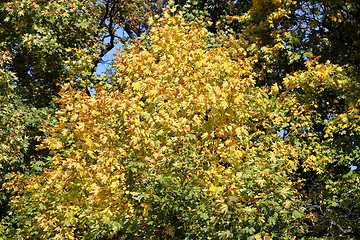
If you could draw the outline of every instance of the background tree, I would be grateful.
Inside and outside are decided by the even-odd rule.
[[[293,132],[288,126],[279,130],[284,131],[284,137],[289,143],[301,145],[307,155],[328,156],[331,160],[321,173],[304,169],[303,165],[307,160],[303,157],[298,159],[299,164],[293,180],[304,179],[304,185],[299,185],[299,189],[303,194],[309,213],[317,216],[315,225],[309,224],[309,235],[321,237],[357,236],[359,229],[357,221],[358,217],[358,204],[350,204],[358,201],[356,195],[358,188],[358,143],[358,106],[354,97],[358,91],[357,51],[355,38],[357,33],[356,19],[358,8],[357,2],[345,1],[254,1],[253,6],[247,14],[236,17],[232,16],[225,17],[231,22],[238,22],[243,30],[239,35],[245,39],[242,46],[247,50],[248,56],[254,59],[254,71],[258,73],[256,80],[259,86],[280,86],[279,94],[289,89],[285,86],[287,75],[300,74],[308,81],[305,88],[299,85],[292,90],[296,95],[299,102],[313,113],[309,116],[309,128],[301,128]],[[317,56],[315,64],[332,62],[340,65],[343,72],[341,78],[346,79],[344,87],[336,87],[322,83],[317,85],[313,82],[317,75],[303,73],[310,70],[302,62],[312,59]],[[335,135],[328,133],[336,128],[339,130]],[[351,122],[351,127],[346,123],[339,119]],[[351,27],[354,31],[350,33],[347,29]],[[320,143],[316,148],[313,141]],[[329,70],[321,70],[327,74]],[[336,50],[330,51],[336,45]],[[345,188],[334,187],[341,185]],[[344,199],[339,198],[341,194]]]
[[[313,137],[302,136],[296,133],[296,137],[285,127],[285,137],[290,142],[299,144],[310,154],[312,148],[313,154],[318,155],[324,154],[332,160],[326,167],[322,173],[311,171],[306,171],[299,165],[295,180],[299,177],[305,180],[302,189],[305,201],[308,201],[308,211],[318,217],[315,225],[309,224],[309,234],[320,237],[357,236],[359,231],[358,218],[359,206],[353,202],[358,202],[356,195],[358,185],[358,104],[354,97],[358,91],[358,52],[356,39],[359,31],[357,21],[359,6],[355,1],[255,1],[247,19],[239,19],[243,23],[250,23],[243,33],[250,42],[246,43],[250,52],[258,61],[255,66],[261,74],[258,80],[260,85],[269,85],[275,82],[281,86],[285,83],[284,76],[304,68],[300,63],[317,55],[317,62],[339,64],[343,70],[342,78],[347,79],[343,87],[335,87],[321,83],[310,91],[299,85],[295,91],[300,102],[313,112],[310,118],[311,126],[306,132]],[[312,82],[316,75],[302,75],[309,80],[306,86],[315,87]],[[317,147],[311,147],[313,140],[321,144]],[[328,134],[337,127],[336,133]],[[323,69],[323,73],[327,73],[327,69]]]
[[[38,151],[35,146],[40,143],[34,138],[44,134],[41,130],[43,121],[50,119],[56,121],[53,115],[57,108],[54,100],[58,95],[62,84],[74,80],[76,89],[84,89],[89,93],[89,88],[96,83],[105,83],[109,80],[105,76],[97,77],[94,73],[103,56],[113,48],[116,41],[127,41],[127,37],[118,36],[118,29],[123,29],[131,38],[136,37],[131,32],[141,33],[135,29],[144,30],[145,15],[143,11],[145,7],[144,1],[114,1],[110,0],[94,1],[65,0],[61,1],[6,0],[0,2],[0,49],[1,57],[0,61],[1,83],[0,93],[1,119],[0,129],[1,133],[0,162],[0,186],[10,178],[12,173],[19,171],[23,173],[32,174],[39,173],[46,164],[47,151]],[[9,194],[1,187],[0,194],[0,218],[2,223],[9,212],[7,204]]]

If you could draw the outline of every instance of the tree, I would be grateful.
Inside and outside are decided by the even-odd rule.
[[[200,23],[187,24],[181,15],[171,16],[170,12],[164,11],[164,17],[155,22],[149,32],[150,42],[138,42],[128,47],[124,53],[119,54],[115,65],[116,73],[113,91],[98,87],[95,96],[90,97],[83,91],[77,91],[69,84],[61,90],[60,109],[57,113],[58,124],[48,130],[49,137],[44,139],[42,148],[47,148],[55,154],[50,166],[42,175],[26,178],[18,174],[14,185],[21,194],[11,201],[22,225],[15,235],[33,237],[38,234],[52,238],[175,238],[237,238],[252,237],[286,238],[304,235],[307,221],[316,221],[320,218],[313,212],[307,214],[305,210],[314,191],[313,186],[306,188],[309,179],[303,176],[309,172],[320,178],[326,176],[327,167],[335,162],[337,153],[331,150],[333,137],[343,125],[336,117],[328,125],[326,138],[321,140],[314,128],[318,114],[312,107],[315,103],[311,97],[328,89],[339,91],[353,81],[340,66],[329,63],[320,64],[314,59],[307,62],[303,69],[283,77],[283,85],[275,83],[268,86],[258,86],[259,73],[254,70],[254,58],[247,55],[245,46],[248,40],[230,35],[221,40],[222,46],[209,47],[206,43],[208,32]],[[342,178],[348,184],[347,199],[356,198],[358,178],[352,171]],[[322,149],[317,154],[313,149]],[[301,168],[302,175],[297,175]]]
[[[97,50],[101,42],[94,43],[93,35],[100,30],[88,23],[90,9],[78,1],[65,2],[51,1],[15,1],[2,1],[0,7],[0,22],[1,82],[0,94],[1,98],[1,128],[0,169],[1,175],[0,186],[7,182],[12,173],[19,171],[28,174],[38,173],[46,164],[46,151],[36,151],[36,145],[40,143],[34,137],[41,134],[42,121],[48,119],[54,112],[55,107],[53,101],[60,89],[60,85],[72,78],[77,79],[81,77],[90,79],[92,63],[97,57]],[[1,188],[0,199],[1,207],[0,212],[2,224],[10,211],[7,202],[10,195]],[[78,80],[78,88],[84,88],[90,82],[82,82]],[[96,18],[92,18],[93,24],[96,24]],[[96,10],[91,12],[96,15]]]
[[[289,131],[288,127],[284,129],[284,136],[289,141],[300,145],[309,154],[316,156],[324,155],[331,159],[321,173],[314,171],[306,171],[301,166],[306,160],[299,159],[299,166],[294,177],[294,182],[299,178],[304,180],[304,185],[299,189],[302,193],[308,213],[316,215],[315,224],[309,223],[309,236],[324,237],[333,237],[356,236],[359,230],[358,220],[359,205],[353,203],[358,201],[357,193],[358,189],[358,105],[354,97],[358,91],[358,51],[356,39],[358,32],[358,4],[354,1],[256,1],[248,14],[241,17],[234,17],[228,19],[238,21],[245,26],[241,35],[249,41],[246,43],[249,54],[255,59],[254,70],[260,74],[257,80],[259,86],[266,86],[276,83],[285,91],[289,91],[285,85],[284,76],[302,73],[302,78],[307,78],[309,82],[303,86],[299,85],[293,89],[299,102],[312,112],[309,116],[309,128],[302,129],[303,133],[311,134],[311,137]],[[328,85],[323,83],[317,85],[312,82],[316,74],[304,74],[307,68],[301,63],[313,58],[317,56],[314,64],[322,63],[327,67],[329,63],[338,64],[342,72],[339,76],[346,83],[341,86]],[[325,73],[330,72],[321,66],[317,67]],[[319,144],[316,148],[314,142]]]
[[[2,184],[13,196],[9,205],[17,225],[2,225],[4,234],[15,237],[34,238],[41,236],[49,238],[121,239],[176,238],[243,238],[338,237],[352,237],[358,235],[359,194],[358,157],[359,119],[356,32],[348,31],[357,21],[358,4],[347,1],[289,1],[261,0],[250,2],[179,1],[180,7],[163,11],[159,10],[167,1],[147,2],[143,5],[131,1],[122,6],[119,1],[106,1],[99,5],[89,5],[91,9],[99,9],[97,18],[100,28],[91,28],[84,36],[85,40],[94,32],[96,43],[78,42],[90,55],[75,55],[80,61],[70,62],[65,56],[62,71],[70,75],[63,80],[56,116],[45,123],[36,119],[47,111],[39,106],[29,113],[24,106],[30,101],[14,90],[23,79],[18,72],[8,70],[17,65],[11,60],[18,51],[8,47],[3,47],[2,72],[5,76],[2,107],[6,121],[0,123],[5,133],[1,151],[7,162],[1,166],[10,174],[21,168],[22,164],[8,165],[10,154],[22,153],[29,144],[25,138],[11,139],[17,132],[27,132],[44,124],[44,134],[31,144],[41,144],[32,156],[50,155],[52,159],[32,162],[32,166],[46,166],[41,173],[29,175],[24,170],[13,175]],[[148,33],[130,44],[118,56],[114,67],[116,71],[112,79],[99,82],[106,87],[96,86],[96,95],[90,96],[83,87],[96,82],[91,73],[100,56],[113,47],[116,26],[123,26],[130,38],[139,37],[144,30]],[[198,15],[205,12],[217,24],[198,21]],[[12,110],[28,119],[24,122],[11,115]],[[150,18],[149,25],[144,23],[152,12],[162,16]],[[92,15],[81,13],[80,18],[85,20]],[[109,45],[99,44],[109,36]],[[84,71],[76,67],[87,62]],[[56,95],[61,87],[57,87],[50,96]],[[184,14],[176,15],[178,9],[184,10]],[[15,40],[14,49],[19,47]]]
[[[41,130],[44,119],[57,122],[53,115],[57,108],[54,100],[58,95],[62,85],[72,80],[76,83],[76,89],[84,89],[89,93],[88,87],[94,86],[95,83],[104,83],[109,80],[104,76],[99,77],[94,75],[97,65],[101,62],[101,58],[114,47],[114,43],[120,38],[116,34],[117,29],[121,28],[133,31],[145,21],[145,17],[142,11],[144,7],[144,1],[129,2],[108,0],[100,1],[93,0],[87,1],[71,0],[67,1],[13,0],[5,0],[0,3],[0,71],[1,75],[0,92],[1,121],[0,126],[1,143],[0,150],[0,222],[4,222],[11,212],[7,204],[10,194],[6,193],[2,185],[8,181],[13,173],[20,172],[28,174],[37,174],[47,165],[47,151],[38,151],[35,146],[40,143],[34,137],[45,135]]]

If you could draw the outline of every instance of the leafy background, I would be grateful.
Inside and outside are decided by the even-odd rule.
[[[223,1],[190,0],[173,2],[141,0],[131,1],[103,0],[78,1],[5,0],[0,4],[0,140],[0,237],[6,239],[282,239],[309,238],[317,239],[336,238],[359,239],[359,49],[359,4],[355,1],[291,1],[287,0]],[[116,50],[106,73],[99,74]]]

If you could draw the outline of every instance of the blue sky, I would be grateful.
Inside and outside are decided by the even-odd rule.
[[[111,63],[115,58],[114,59],[114,54],[117,50],[118,47],[122,48],[122,44],[116,44],[114,48],[110,51],[103,57],[101,62],[98,65],[96,72],[97,75],[99,75],[105,72],[108,67],[109,67]]]
[[[106,70],[110,65],[115,58],[114,55],[114,53],[118,51],[117,50],[118,47],[122,48],[122,44],[116,42],[117,39],[115,37],[115,44],[114,48],[110,51],[103,57],[101,62],[98,65],[97,69],[96,74],[99,75],[105,72]],[[120,28],[116,30],[116,34],[115,35],[119,38],[127,37],[127,35],[123,29],[121,28]],[[108,43],[109,43],[110,39],[109,38],[104,40],[105,44]]]
[[[119,43],[116,43],[113,49],[103,56],[102,61],[98,64],[97,69],[95,73],[96,75],[100,75],[103,73],[105,73],[108,68],[110,68],[111,63],[115,60],[114,53],[117,52],[117,48],[120,47],[121,49],[123,45]],[[122,37],[124,36],[124,32],[120,29],[115,33],[119,36]],[[93,95],[95,94],[95,90],[93,88],[89,88],[90,94]],[[105,43],[108,43],[107,39],[106,41],[105,39]]]

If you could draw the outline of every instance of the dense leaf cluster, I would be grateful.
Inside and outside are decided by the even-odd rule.
[[[347,0],[325,1],[256,0],[252,1],[174,1],[87,1],[71,0],[51,1],[29,0],[7,0],[0,7],[0,237],[7,239],[253,239],[337,238],[357,239],[360,234],[360,215],[359,142],[360,138],[359,99],[359,3]],[[114,47],[117,39],[127,44],[123,51],[117,54],[110,77],[94,75],[94,71],[104,55]],[[89,86],[94,87],[94,95],[89,94]],[[126,35],[118,36],[120,28]]]

